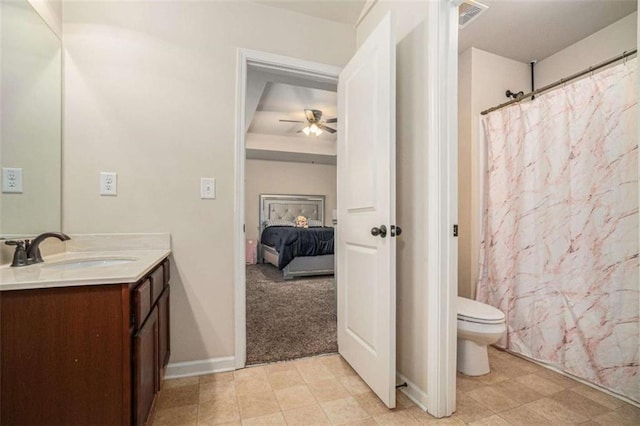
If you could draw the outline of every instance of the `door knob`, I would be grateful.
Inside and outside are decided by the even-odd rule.
[[[372,228],[371,231],[371,235],[376,236],[380,236],[383,238],[385,238],[387,234],[387,229],[385,225],[381,225],[379,228],[377,227]]]
[[[402,232],[402,230],[399,226],[395,225],[391,225],[391,233],[390,231],[391,237],[399,236]]]

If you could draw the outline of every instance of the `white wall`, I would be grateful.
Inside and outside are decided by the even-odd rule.
[[[62,36],[62,0],[27,0],[40,15],[47,24],[60,39]]]
[[[529,65],[474,48],[471,48],[459,55],[458,128],[459,135],[458,158],[458,171],[459,235],[458,286],[459,296],[475,298],[475,283],[478,272],[478,256],[480,240],[480,210],[482,201],[478,189],[481,170],[480,163],[481,154],[478,145],[478,129],[481,111],[507,101],[505,94],[507,89],[517,92],[521,90],[526,92],[530,84],[529,75]]]
[[[470,298],[469,291],[471,279],[470,272],[471,252],[471,191],[469,187],[471,180],[471,146],[473,133],[471,128],[472,114],[472,49],[468,49],[459,55],[458,60],[458,183],[458,224],[459,228],[458,247],[458,295]]]
[[[248,2],[65,2],[63,17],[65,61],[64,230],[71,233],[114,232],[170,232],[172,236],[172,362],[199,360],[234,355],[234,281],[233,266],[235,88],[237,47],[248,48],[341,66],[353,55],[356,31],[349,26]],[[98,194],[99,171],[118,172],[118,197],[102,197]],[[216,177],[217,200],[199,199],[199,183],[202,176]],[[317,44],[321,34],[322,49],[309,49]]]
[[[635,12],[547,58],[535,65],[535,73],[536,87],[541,87],[575,73],[627,51],[635,49],[637,45],[637,12]]]
[[[366,16],[359,24],[357,28],[356,41],[358,47],[362,44],[384,16],[390,11],[394,11],[396,22],[396,39],[399,42],[412,32],[420,24],[425,20],[426,14],[426,6],[424,2],[412,0],[377,0],[374,6],[367,12]]]
[[[245,167],[245,192],[246,198],[245,209],[246,239],[258,239],[259,217],[259,194],[319,195],[325,195],[325,226],[332,226],[332,212],[336,207],[336,165],[330,165],[290,162],[257,160],[247,160]]]
[[[378,1],[359,26],[357,40],[360,45],[390,9],[395,12],[397,25],[396,98],[396,209],[397,222],[405,231],[397,241],[397,371],[426,393],[427,387],[427,366],[426,273],[425,268],[426,256],[425,221],[426,213],[424,209],[426,194],[426,129],[424,124],[426,113],[426,27],[427,5],[423,2],[401,1]]]

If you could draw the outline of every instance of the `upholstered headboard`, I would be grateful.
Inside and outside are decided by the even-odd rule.
[[[302,215],[310,219],[318,220],[324,223],[325,196],[319,195],[285,195],[261,194],[259,204],[260,235],[263,229],[263,224],[266,219],[283,219],[289,221],[294,222],[297,216]]]

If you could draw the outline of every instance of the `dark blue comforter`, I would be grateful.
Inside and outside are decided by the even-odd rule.
[[[282,227],[272,226],[264,229],[261,236],[261,243],[275,248],[279,254],[278,268],[281,270],[285,267],[292,261],[294,257],[334,254],[334,229],[331,227],[314,227],[310,228]]]

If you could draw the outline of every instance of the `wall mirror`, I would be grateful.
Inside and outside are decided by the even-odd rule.
[[[26,0],[0,1],[0,92],[1,98],[0,121],[0,158],[2,190],[0,194],[0,238],[8,238],[33,235],[46,231],[59,231],[61,227],[61,109],[62,105],[61,42],[58,37]]]

